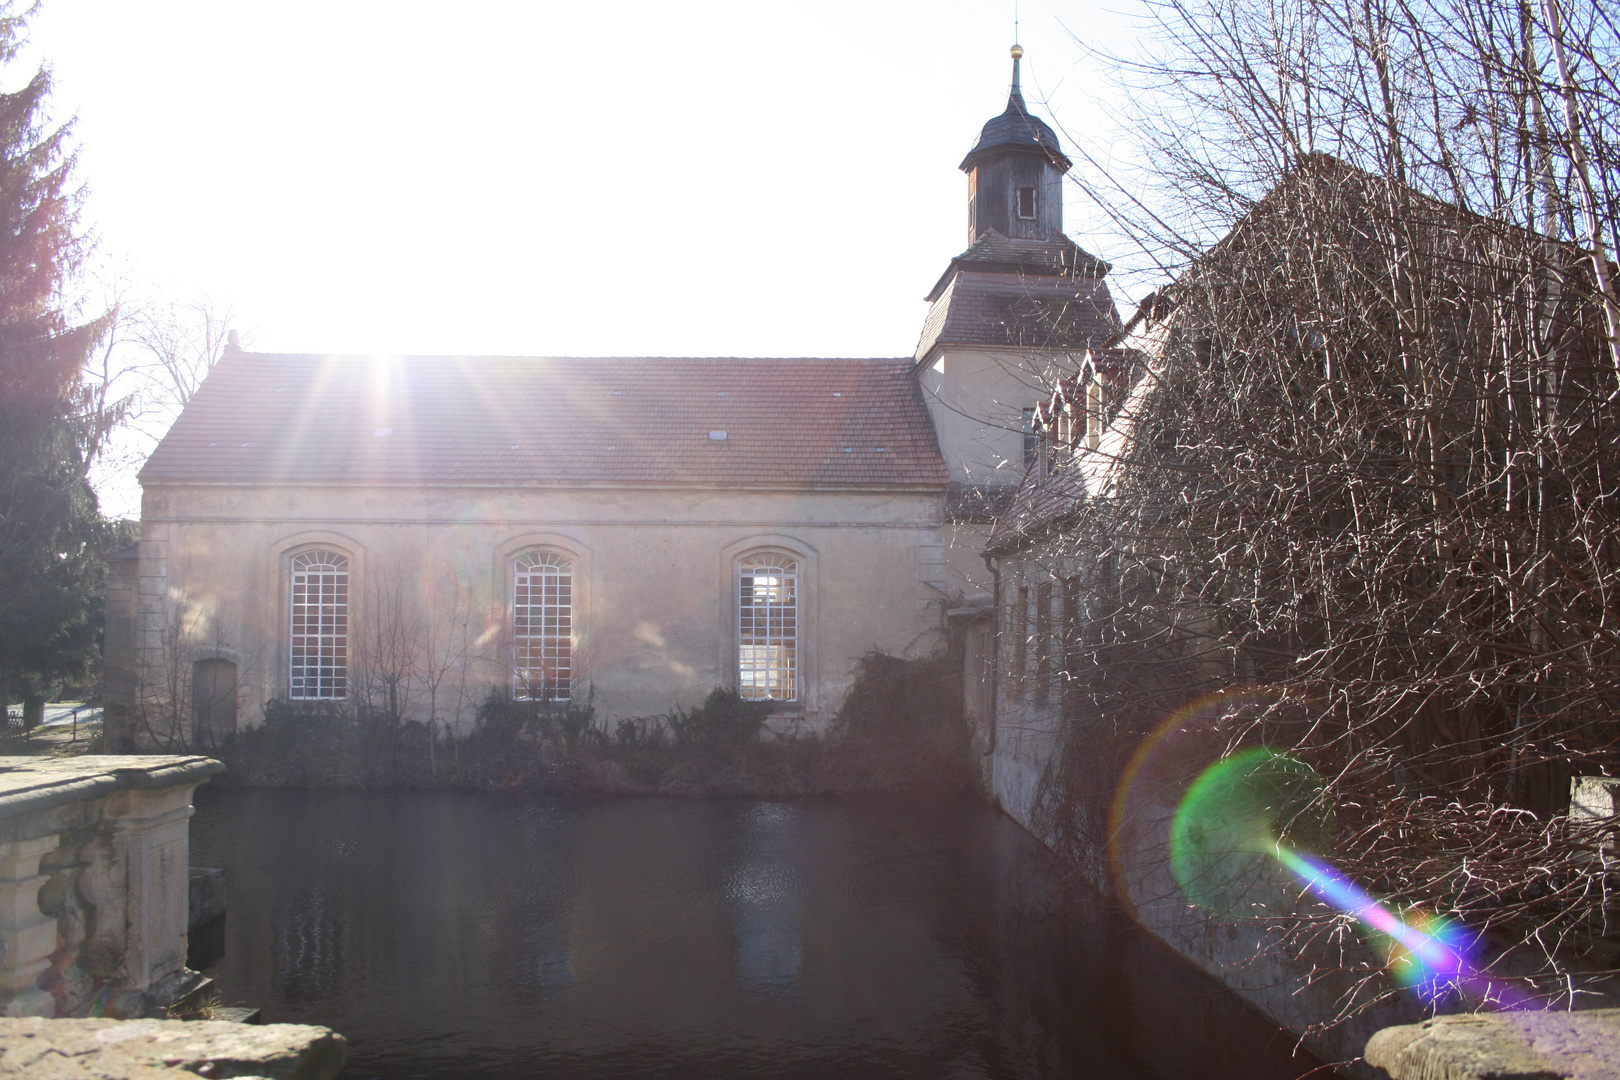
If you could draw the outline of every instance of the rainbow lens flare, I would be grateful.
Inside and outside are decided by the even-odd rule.
[[[1169,868],[1183,895],[1202,909],[1233,919],[1260,919],[1299,912],[1302,894],[1356,919],[1370,943],[1383,951],[1385,964],[1395,980],[1431,1003],[1456,992],[1479,1005],[1498,1008],[1527,1008],[1540,998],[1533,989],[1485,972],[1474,963],[1478,938],[1463,927],[1410,908],[1397,912],[1312,853],[1330,848],[1335,813],[1326,783],[1308,763],[1269,748],[1232,745],[1259,720],[1284,724],[1308,718],[1318,709],[1311,702],[1273,687],[1239,686],[1196,700],[1164,719],[1137,747],[1122,773],[1109,808],[1108,859],[1117,894],[1128,913],[1140,918],[1137,903],[1162,904],[1166,898],[1159,880],[1168,840]]]
[[[1173,873],[1184,894],[1202,907],[1232,917],[1279,914],[1291,907],[1296,893],[1280,870],[1275,856],[1283,838],[1310,847],[1323,847],[1332,831],[1333,815],[1323,782],[1313,768],[1295,758],[1264,748],[1251,748],[1228,755],[1206,769],[1186,791],[1171,822],[1170,849]]]
[[[1110,862],[1122,898],[1131,895],[1121,876],[1130,857],[1135,823],[1155,818],[1159,806],[1173,806],[1181,799],[1189,780],[1232,751],[1220,729],[1224,720],[1271,709],[1284,701],[1284,695],[1269,687],[1232,687],[1196,700],[1164,718],[1136,747],[1122,771],[1109,808]]]
[[[1204,770],[1188,788],[1172,820],[1170,838],[1172,869],[1184,893],[1199,906],[1236,918],[1282,914],[1296,904],[1300,888],[1321,902],[1356,919],[1385,950],[1387,967],[1398,982],[1431,1002],[1458,991],[1505,1005],[1504,992],[1469,962],[1470,943],[1461,927],[1415,910],[1396,912],[1320,859],[1294,846],[1325,847],[1332,833],[1333,815],[1321,777],[1308,764],[1268,748],[1251,748],[1227,755]]]
[[[1313,895],[1330,906],[1347,913],[1386,939],[1389,970],[1401,984],[1417,991],[1428,1000],[1441,997],[1453,987],[1466,988],[1481,981],[1466,957],[1468,946],[1460,927],[1414,910],[1399,914],[1322,862],[1279,844],[1275,852],[1278,861]]]

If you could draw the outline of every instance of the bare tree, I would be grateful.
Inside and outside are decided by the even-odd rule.
[[[425,603],[420,680],[427,695],[427,718],[430,766],[436,769],[437,728],[443,707],[449,702],[450,730],[454,733],[461,715],[470,700],[468,678],[471,660],[471,627],[473,615],[473,593],[452,566],[445,565],[432,575]]]
[[[165,596],[155,619],[148,623],[136,667],[134,730],[128,734],[137,747],[175,752],[214,751],[236,725],[240,688],[255,677],[261,656],[241,650],[241,639],[229,615],[183,594]]]
[[[364,596],[355,616],[350,673],[351,694],[360,720],[388,741],[390,761],[397,763],[398,741],[408,724],[425,725],[430,765],[436,769],[436,742],[440,728],[456,726],[484,687],[474,685],[474,675],[487,660],[476,655],[475,596],[471,586],[451,563],[434,560],[415,545],[407,546],[377,555],[368,567]]]
[[[168,751],[189,750],[192,712],[192,673],[189,658],[206,616],[182,598],[170,598],[162,614],[162,623],[157,627],[156,656],[149,651],[138,668],[134,740],[137,746],[157,747]]]
[[[141,373],[144,392],[141,399],[143,418],[166,429],[219,361],[231,339],[235,318],[231,308],[204,294],[185,301],[148,302],[133,312],[130,340],[139,354],[135,369]]]
[[[1592,865],[1593,841],[1564,817],[1571,775],[1619,768],[1620,518],[1613,511],[1613,477],[1620,466],[1612,277],[1605,252],[1615,250],[1620,188],[1620,33],[1605,6],[1490,0],[1170,0],[1155,7],[1160,59],[1138,64],[1141,133],[1159,186],[1150,198],[1093,183],[1090,193],[1174,281],[1143,304],[1107,395],[1113,439],[1077,441],[1056,415],[1085,405],[1062,392],[1044,425],[1054,444],[1051,476],[996,543],[1021,576],[1062,596],[1062,748],[1045,790],[1047,822],[1080,849],[1095,845],[1128,759],[1158,723],[1201,694],[1263,684],[1263,704],[1224,711],[1205,734],[1212,755],[1257,743],[1286,748],[1316,768],[1339,825],[1329,856],[1398,904],[1420,904],[1512,943],[1609,962],[1611,880]],[[1005,625],[1025,646],[1002,676],[1013,697],[1031,700],[1046,640],[1037,621],[1015,612]],[[1384,992],[1367,966],[1361,1005]],[[1325,911],[1319,941],[1343,930]]]
[[[97,273],[96,301],[100,309],[110,311],[109,328],[82,374],[78,400],[91,434],[85,457],[100,490],[132,489],[135,473],[223,354],[235,330],[232,308],[203,293],[185,301],[162,297],[160,288],[126,267],[105,267]]]
[[[368,571],[359,617],[352,623],[354,630],[349,677],[351,692],[362,718],[378,724],[389,741],[391,761],[396,761],[400,728],[419,708],[426,658],[426,629],[430,621],[414,585],[416,578],[411,564],[402,554],[375,557]]]

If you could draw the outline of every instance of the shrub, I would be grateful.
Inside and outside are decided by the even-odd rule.
[[[478,727],[498,742],[508,742],[523,738],[570,748],[586,743],[602,741],[603,734],[595,724],[594,690],[588,691],[585,703],[544,701],[513,698],[508,688],[494,687],[480,705],[475,716]]]
[[[637,748],[663,745],[665,725],[659,717],[620,718],[615,729],[614,742],[617,746],[627,748]]]
[[[834,722],[836,732],[848,736],[894,735],[950,728],[964,724],[961,694],[961,665],[959,653],[953,649],[924,659],[905,659],[873,649],[856,662],[854,683]]]
[[[709,693],[702,704],[688,712],[678,707],[669,719],[669,727],[678,746],[732,747],[755,742],[766,719],[775,708],[775,702],[745,700],[735,690],[718,687]]]
[[[364,723],[345,702],[296,702],[278,698],[266,702],[263,724],[231,734],[220,748],[217,756],[247,774],[239,778],[244,783],[287,784],[318,786],[364,783],[374,770],[374,751],[378,741],[373,724]]]
[[[958,645],[926,658],[908,659],[872,650],[857,660],[854,682],[833,724],[830,767],[836,772],[836,785],[845,790],[960,790],[971,785],[970,736],[961,698],[961,650]]]
[[[274,700],[265,705],[264,723],[245,728],[221,746],[218,755],[230,767],[222,782],[246,786],[368,788],[450,788],[536,791],[554,794],[744,794],[787,799],[829,792],[959,790],[966,784],[967,739],[947,660],[908,661],[873,652],[861,662],[854,690],[829,739],[760,740],[760,730],[777,704],[745,700],[732,689],[713,689],[697,707],[665,715],[617,720],[611,736],[597,726],[593,704],[515,700],[505,688],[490,689],[478,706],[473,725],[458,729],[399,719],[347,703]]]

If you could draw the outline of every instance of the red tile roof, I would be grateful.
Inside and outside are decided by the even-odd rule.
[[[218,364],[142,469],[142,483],[238,483],[569,486],[603,484],[729,486],[904,485],[945,488],[947,474],[910,360],[834,359],[417,357],[387,358],[231,353]]]

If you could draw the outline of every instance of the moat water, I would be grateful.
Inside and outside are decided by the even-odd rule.
[[[328,1024],[350,1040],[345,1078],[881,1078],[1293,1079],[1319,1067],[1291,1039],[1109,910],[1100,897],[1064,883],[1055,861],[1014,823],[974,800],[879,798],[780,803],[735,799],[633,798],[563,801],[478,793],[264,791],[202,788],[192,826],[192,864],[227,868],[228,915],[215,934],[199,934],[192,946],[227,1003],[261,1006],[267,1021]]]

